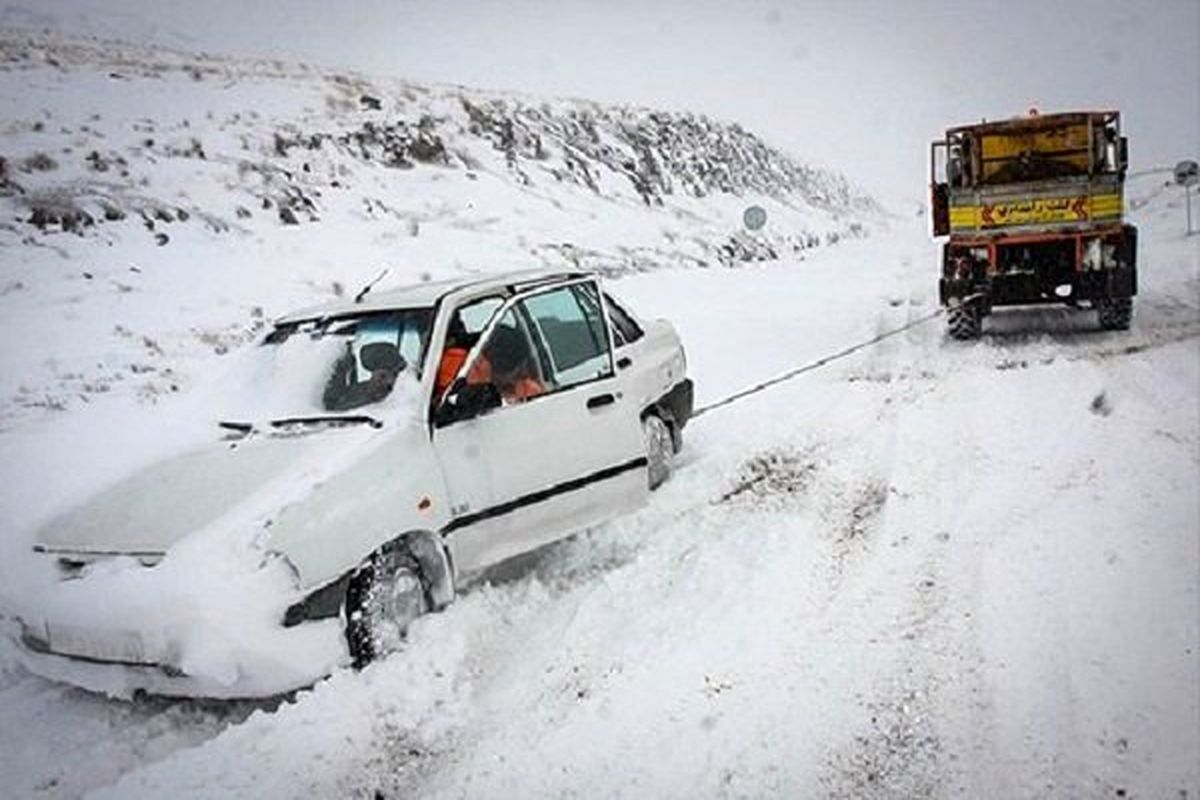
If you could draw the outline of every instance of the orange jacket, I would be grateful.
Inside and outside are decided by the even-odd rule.
[[[435,395],[439,397],[453,381],[466,359],[469,349],[458,346],[450,346],[444,350],[435,381]],[[490,364],[482,353],[472,367],[467,377],[467,382],[475,384],[481,384],[490,382],[492,378]]]

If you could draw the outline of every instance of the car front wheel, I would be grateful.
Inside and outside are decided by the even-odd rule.
[[[347,588],[344,610],[346,639],[355,668],[360,669],[372,661],[400,648],[409,625],[418,617],[430,610],[427,590],[417,561],[404,547],[393,547],[376,552],[353,576]]]
[[[662,418],[655,414],[648,414],[643,421],[643,431],[646,447],[648,466],[648,483],[651,490],[657,489],[669,478],[672,471],[675,448],[670,427]]]

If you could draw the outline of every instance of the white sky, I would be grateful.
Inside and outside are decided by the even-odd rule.
[[[884,197],[924,197],[929,142],[950,124],[1022,114],[1033,105],[1045,111],[1100,107],[1119,108],[1130,140],[1134,170],[1200,157],[1200,0],[857,0],[710,2],[704,0],[455,2],[414,0],[258,0],[249,2],[176,0],[17,0],[0,12],[0,21],[41,23],[193,49],[242,54],[269,54],[429,82],[452,83],[696,111],[735,121],[806,160],[835,167]]]

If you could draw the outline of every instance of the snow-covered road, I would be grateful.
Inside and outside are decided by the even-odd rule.
[[[422,620],[407,651],[360,673],[344,672],[278,706],[109,701],[37,680],[0,657],[0,773],[11,796],[73,797],[97,789],[100,796],[406,796],[1195,797],[1200,790],[1200,668],[1197,589],[1200,572],[1200,343],[1200,254],[1165,218],[1147,214],[1143,224],[1143,288],[1131,333],[1098,333],[1089,313],[1018,311],[995,316],[978,344],[951,343],[937,319],[842,361],[703,417],[691,426],[677,474],[644,510],[539,553],[473,588],[446,612]],[[798,260],[734,270],[661,271],[619,281],[614,288],[644,314],[671,317],[687,345],[700,405],[933,311],[935,250],[919,223]]]

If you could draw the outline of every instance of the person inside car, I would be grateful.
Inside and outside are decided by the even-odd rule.
[[[545,393],[546,387],[539,377],[527,339],[517,328],[501,325],[496,328],[491,339],[485,348],[491,370],[491,381],[496,387],[504,403],[520,402]]]
[[[362,366],[371,373],[366,381],[356,381],[356,361],[353,351],[349,349],[338,361],[323,393],[323,404],[327,411],[344,411],[377,402],[385,398],[391,391],[399,374],[405,367],[404,360],[395,345],[387,342],[373,342],[362,347],[359,354]]]
[[[472,335],[468,333],[460,317],[456,314],[450,323],[446,341],[435,379],[434,397],[440,397],[452,383],[466,359],[471,348],[478,339],[478,335]],[[468,376],[468,383],[488,383],[491,379],[491,369],[485,354],[481,354]]]

